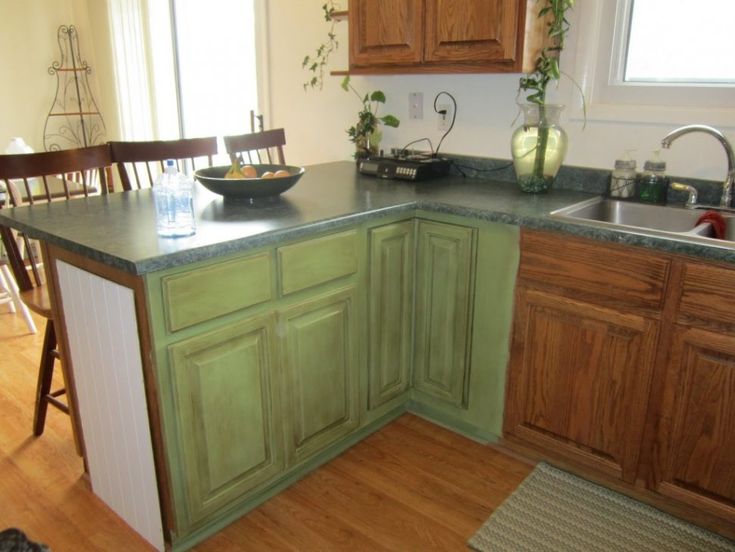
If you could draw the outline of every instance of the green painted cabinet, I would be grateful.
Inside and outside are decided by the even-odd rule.
[[[243,320],[217,330],[181,341],[169,347],[169,352],[175,407],[178,413],[179,462],[184,482],[184,503],[177,506],[177,514],[180,533],[224,506],[240,498],[284,469],[284,457],[280,397],[280,376],[275,357],[275,316],[268,314]]]
[[[359,373],[357,299],[357,287],[350,285],[297,303],[279,312],[282,358],[286,381],[285,416],[287,430],[286,443],[290,464],[296,464],[311,457],[359,427]]]
[[[474,277],[476,229],[465,226],[419,219],[417,230],[417,261],[414,366],[414,385],[416,390],[459,407],[466,407],[469,383],[472,309],[474,293]]]
[[[408,220],[369,229],[368,292],[368,409],[374,409],[407,392],[410,387],[411,368],[413,351],[412,345],[413,319],[415,242],[414,221]]]

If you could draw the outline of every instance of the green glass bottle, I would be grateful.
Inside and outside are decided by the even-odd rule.
[[[638,197],[639,201],[647,203],[666,205],[669,180],[665,173],[666,169],[666,163],[658,157],[658,152],[656,151],[653,159],[647,160],[644,164],[643,172],[639,175],[637,183]]]

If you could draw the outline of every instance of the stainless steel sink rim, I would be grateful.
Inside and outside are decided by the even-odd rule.
[[[735,248],[735,216],[721,213],[728,223],[727,239],[721,240],[711,237],[711,225],[707,222],[695,224],[704,211],[693,209],[686,209],[682,207],[664,206],[614,200],[602,197],[596,197],[550,212],[552,218],[604,228],[619,230],[632,233],[682,239],[686,241],[731,249]]]

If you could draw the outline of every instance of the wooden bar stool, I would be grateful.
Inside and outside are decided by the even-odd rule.
[[[109,146],[105,145],[78,149],[26,154],[0,155],[0,181],[4,182],[8,191],[9,202],[12,206],[69,200],[76,197],[86,197],[92,194],[107,193],[107,172],[112,164]],[[47,288],[39,270],[40,260],[35,252],[36,248],[25,234],[18,234],[8,227],[0,225],[0,236],[7,255],[7,261],[19,290],[19,296],[28,309],[44,318],[46,323],[38,375],[34,413],[33,434],[37,436],[43,434],[48,406],[51,405],[70,415],[69,405],[58,398],[66,393],[66,388],[51,390],[55,363],[60,361],[65,384],[68,380],[63,359],[57,346],[54,316]],[[81,450],[76,424],[73,423],[78,450]]]
[[[113,160],[117,165],[123,190],[127,191],[152,187],[156,179],[163,171],[163,164],[166,159],[176,159],[178,170],[183,173],[187,172],[183,162],[191,162],[191,173],[197,169],[197,159],[207,158],[207,163],[200,161],[200,167],[212,166],[212,157],[217,154],[217,137],[205,137],[165,141],[114,141],[109,143]]]
[[[232,160],[238,158],[243,162],[253,164],[285,164],[285,160],[283,147],[286,143],[284,128],[280,128],[246,134],[226,136],[223,138],[227,152]]]

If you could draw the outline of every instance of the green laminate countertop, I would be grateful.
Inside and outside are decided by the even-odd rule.
[[[358,174],[352,161],[307,166],[305,174],[293,188],[278,197],[256,202],[229,202],[196,184],[197,233],[191,237],[171,239],[156,236],[153,198],[150,190],[117,193],[83,199],[0,210],[0,221],[29,235],[133,274],[142,274],[291,240],[393,214],[420,210],[458,215],[470,218],[550,230],[735,263],[735,249],[639,232],[619,231],[563,221],[549,217],[549,212],[594,196],[585,192],[557,189],[546,195],[530,195],[520,192],[515,185],[482,178],[450,177],[418,183],[379,179]]]

